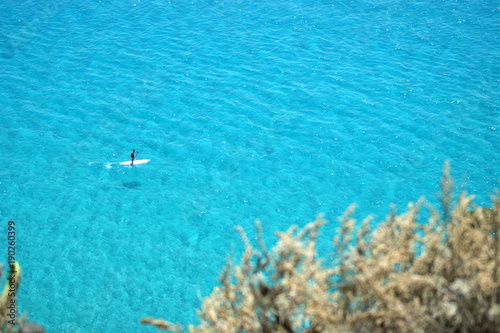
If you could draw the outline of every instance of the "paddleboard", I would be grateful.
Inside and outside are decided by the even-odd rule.
[[[133,165],[138,165],[147,163],[151,160],[147,159],[142,159],[140,160],[134,160]],[[126,161],[119,163],[122,165],[131,165],[132,161]]]

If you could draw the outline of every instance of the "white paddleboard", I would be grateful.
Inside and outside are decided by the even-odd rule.
[[[151,160],[147,159],[142,159],[140,160],[134,160],[133,165],[136,165],[148,163]],[[132,161],[126,161],[119,163],[122,165],[131,165]]]

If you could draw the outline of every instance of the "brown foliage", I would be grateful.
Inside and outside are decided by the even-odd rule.
[[[354,207],[350,207],[341,219],[341,230],[335,240],[335,252],[328,261],[317,258],[316,243],[320,228],[326,221],[321,217],[300,230],[294,226],[284,233],[278,233],[279,241],[270,251],[262,241],[260,225],[257,221],[259,247],[253,248],[242,229],[238,229],[246,246],[239,267],[229,261],[220,278],[221,283],[203,303],[199,312],[200,324],[196,327],[189,327],[191,332],[396,332],[500,332],[500,199],[493,198],[493,209],[472,207],[472,198],[463,194],[452,204],[452,183],[446,166],[443,181],[443,212],[442,217],[422,199],[416,204],[409,204],[406,214],[398,215],[394,212],[373,231],[369,231],[369,219],[365,220],[359,228],[355,228],[356,221],[351,218]],[[427,208],[430,216],[426,223],[419,223],[417,216],[422,208]]]

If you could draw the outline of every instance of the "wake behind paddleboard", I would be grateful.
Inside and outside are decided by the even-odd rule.
[[[151,160],[147,159],[142,159],[140,160],[134,160],[133,165],[136,165],[148,163]],[[132,161],[126,161],[119,163],[122,165],[131,165]]]

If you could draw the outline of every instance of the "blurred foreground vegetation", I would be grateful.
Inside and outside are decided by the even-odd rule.
[[[398,215],[394,212],[374,230],[369,229],[370,217],[359,225],[351,216],[355,208],[351,206],[340,220],[341,228],[334,240],[334,252],[329,258],[318,258],[316,250],[317,238],[321,227],[325,222],[322,217],[300,229],[293,227],[286,232],[277,234],[280,239],[273,248],[267,249],[262,239],[262,231],[257,221],[257,230],[260,236],[257,246],[252,245],[241,228],[238,229],[245,245],[245,251],[238,266],[229,261],[220,276],[220,283],[204,301],[198,313],[200,322],[198,326],[190,325],[187,329],[162,319],[144,318],[142,323],[156,326],[161,331],[184,332],[325,332],[500,332],[500,202],[498,197],[493,197],[493,209],[474,207],[472,197],[463,194],[453,201],[453,184],[446,164],[442,181],[441,214],[422,199],[415,204],[409,204],[406,214]],[[427,209],[428,221],[420,223],[417,216],[422,209]]]

